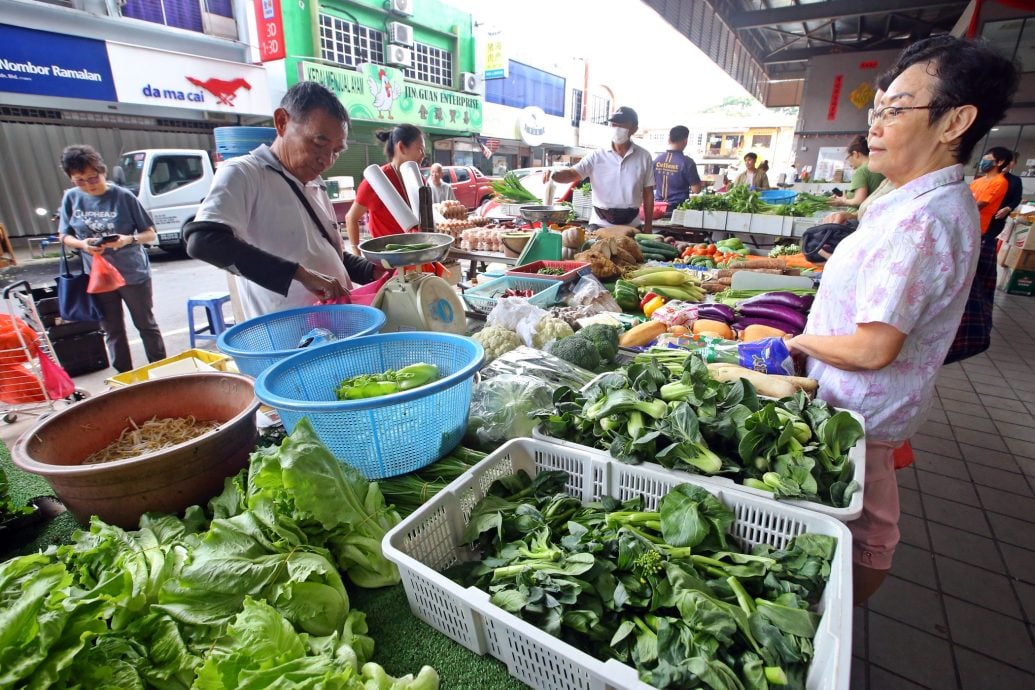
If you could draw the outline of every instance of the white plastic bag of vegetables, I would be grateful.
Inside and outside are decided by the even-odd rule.
[[[508,440],[520,437],[531,437],[533,429],[538,422],[534,414],[539,410],[552,409],[552,387],[543,380],[528,376],[503,374],[477,383],[473,391],[465,443],[478,446],[482,450],[489,451]]]

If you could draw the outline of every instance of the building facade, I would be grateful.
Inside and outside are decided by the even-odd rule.
[[[264,122],[272,112],[266,70],[253,64],[246,18],[248,4],[243,0],[75,0],[71,2],[40,2],[33,0],[0,0],[0,157],[9,163],[0,170],[0,219],[12,236],[46,235],[55,230],[46,216],[35,210],[56,208],[68,183],[58,166],[60,151],[68,144],[83,143],[95,146],[112,166],[123,151],[145,148],[190,148],[213,150],[213,127]]]

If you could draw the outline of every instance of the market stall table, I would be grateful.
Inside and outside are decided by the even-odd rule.
[[[467,273],[467,280],[474,280],[479,270],[477,266],[481,265],[481,270],[484,271],[487,264],[492,263],[501,263],[510,266],[516,265],[517,257],[511,257],[499,252],[466,251],[453,248],[448,255],[450,259],[470,261]]]

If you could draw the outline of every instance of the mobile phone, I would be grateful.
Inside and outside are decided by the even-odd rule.
[[[105,235],[100,238],[99,244],[105,244],[114,242],[118,241],[120,236],[117,234],[112,234],[110,235]]]

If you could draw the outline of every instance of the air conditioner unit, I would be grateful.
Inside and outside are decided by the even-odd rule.
[[[406,46],[411,46],[413,43],[413,30],[410,26],[397,22],[387,22],[387,30],[388,40],[390,44],[394,44]]]
[[[413,0],[389,0],[389,9],[391,13],[406,16],[413,16]]]
[[[468,93],[475,94],[480,92],[479,87],[479,81],[476,74],[467,72],[462,72],[460,76],[461,86],[461,91]]]
[[[396,45],[389,45],[386,49],[386,62],[390,65],[402,67],[409,67],[411,64],[411,50],[405,47]]]

